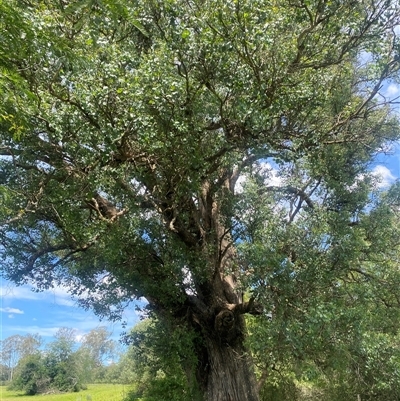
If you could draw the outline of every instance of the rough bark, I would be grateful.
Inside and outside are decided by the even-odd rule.
[[[208,316],[207,322],[202,320],[201,327],[197,324],[197,330],[201,330],[201,341],[197,344],[196,351],[198,361],[196,375],[198,387],[203,394],[203,401],[258,401],[258,390],[251,357],[245,346],[244,339],[245,324],[242,313],[243,309],[231,305],[231,309],[228,307],[214,313],[213,317]]]
[[[207,342],[207,346],[209,358],[209,365],[208,380],[206,394],[207,401],[258,401],[258,395],[255,377],[251,361],[241,340],[231,345],[221,342],[217,336],[216,338],[209,338]]]
[[[197,304],[198,313],[193,315],[193,323],[200,332],[202,341],[197,350],[198,363],[197,370],[197,378],[198,384],[204,395],[204,400],[211,401],[258,401],[258,391],[251,357],[245,346],[245,339],[246,333],[244,313],[259,314],[260,312],[252,299],[248,302],[241,302],[232,291],[229,280],[214,280],[212,290],[219,295],[214,297],[214,302],[211,306],[202,308]],[[236,303],[228,303],[233,297]],[[225,302],[221,303],[223,298]]]
[[[244,342],[246,333],[244,313],[256,314],[260,313],[252,298],[249,302],[243,302],[242,295],[238,280],[238,267],[240,263],[229,230],[223,223],[220,211],[221,204],[211,196],[210,187],[204,184],[200,211],[205,230],[202,234],[203,242],[202,255],[213,274],[211,279],[204,284],[197,287],[198,293],[194,302],[195,310],[193,322],[200,331],[204,342],[198,353],[198,381],[207,401],[255,401],[259,400],[254,370],[251,358],[245,347]],[[230,179],[220,184],[228,191],[231,185]]]

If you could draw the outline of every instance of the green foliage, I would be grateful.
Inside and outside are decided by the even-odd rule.
[[[10,389],[23,390],[26,394],[31,395],[53,391],[59,391],[63,392],[78,391],[84,387],[82,383],[81,379],[78,375],[78,364],[73,354],[64,359],[60,360],[53,354],[42,355],[38,353],[24,358],[19,361],[14,377],[10,385]]]
[[[106,381],[107,371],[105,364],[108,358],[112,359],[115,354],[116,346],[114,341],[109,338],[110,334],[105,326],[91,330],[87,335],[85,335],[82,340],[82,344],[77,352],[80,367],[85,378],[84,381],[87,383],[102,382]],[[118,383],[123,383],[123,381],[118,381]]]
[[[349,386],[356,382],[350,358],[359,358],[366,379],[380,370],[384,373],[372,386],[375,397],[389,393],[387,385],[397,394],[395,364],[383,364],[373,348],[374,340],[389,350],[398,325],[399,185],[384,193],[370,169],[372,159],[399,138],[399,122],[382,90],[385,83],[399,78],[398,38],[394,34],[399,24],[399,4],[391,1],[170,1],[34,1],[0,2],[0,26],[4,32],[0,57],[0,142],[0,248],[3,275],[18,284],[30,282],[42,290],[63,283],[85,308],[93,308],[99,316],[119,319],[127,303],[145,296],[160,319],[133,333],[134,341],[131,351],[140,392],[149,396],[191,393],[205,338],[214,336],[216,315],[224,308],[262,315],[249,325],[249,342],[261,374],[272,367],[284,374],[288,389],[295,380],[322,380],[331,368],[349,372]],[[68,371],[77,379],[76,356],[67,337],[51,347],[46,367],[57,387],[68,388],[76,381],[65,378]],[[94,367],[108,351],[89,341],[90,346],[79,355]],[[252,303],[241,304],[241,293],[248,291]],[[127,381],[131,374],[128,361],[121,371]],[[269,389],[283,389],[272,375]]]
[[[38,350],[41,345],[41,338],[37,335],[28,334],[24,336],[19,335],[15,335],[8,337],[1,341],[1,351],[0,355],[1,361],[5,369],[1,371],[4,378],[5,372],[9,373],[7,377],[1,380],[7,380],[11,381],[13,378],[14,369],[17,365],[19,361],[23,358],[28,356],[37,354]]]
[[[195,372],[196,359],[193,348],[193,334],[184,331],[182,327],[172,327],[155,320],[147,319],[136,325],[125,339],[130,344],[127,353],[120,363],[127,369],[127,362],[129,361],[133,381],[136,389],[130,393],[128,399],[133,400],[141,396],[147,400],[172,400],[177,401],[196,400],[199,396],[193,376]],[[187,373],[182,369],[187,368]]]
[[[34,395],[44,391],[48,389],[49,380],[46,374],[46,370],[44,366],[44,362],[42,357],[39,353],[35,355],[31,355],[24,358],[20,361],[18,365],[16,374],[10,386],[10,389],[22,390],[28,395]]]
[[[343,210],[339,215],[333,210],[328,214],[318,208],[308,215],[300,216],[295,223],[287,227],[279,226],[276,216],[269,215],[268,198],[257,197],[256,219],[252,213],[248,223],[251,228],[252,241],[241,244],[239,249],[256,274],[249,277],[251,287],[266,307],[264,319],[248,319],[249,341],[261,377],[267,373],[262,391],[263,397],[282,400],[325,399],[335,401],[342,401],[359,397],[363,400],[382,400],[398,398],[398,344],[399,314],[398,303],[393,286],[398,286],[398,276],[395,271],[399,228],[398,219],[390,211],[398,207],[398,183],[389,190],[370,198],[368,210],[357,211],[355,223],[351,225]],[[254,185],[249,181],[245,196],[252,200]],[[255,225],[263,215],[268,217],[269,227]],[[266,286],[270,288],[269,292],[264,291]]]
[[[37,285],[44,288],[59,282],[74,283],[74,292],[79,295],[88,287],[104,296],[79,297],[84,307],[94,307],[99,314],[117,318],[124,302],[132,296],[156,295],[166,302],[185,299],[183,266],[190,266],[191,276],[199,281],[209,278],[197,255],[192,255],[163,221],[157,210],[179,209],[180,225],[190,227],[193,213],[186,209],[190,199],[198,200],[204,180],[219,183],[221,169],[236,166],[247,156],[260,163],[245,163],[242,170],[254,175],[262,162],[278,163],[282,180],[288,186],[309,191],[319,183],[316,201],[325,210],[335,210],[328,219],[345,221],[368,205],[369,182],[366,171],[370,157],[389,140],[397,139],[397,123],[389,108],[373,99],[367,104],[364,92],[371,92],[382,79],[396,77],[398,64],[392,53],[383,56],[379,42],[391,41],[384,34],[397,19],[385,16],[396,7],[389,5],[376,10],[369,4],[312,2],[300,8],[287,2],[278,4],[261,1],[223,2],[192,9],[186,2],[162,3],[157,10],[148,0],[133,4],[121,0],[71,3],[48,2],[28,5],[18,1],[4,7],[4,26],[17,26],[9,34],[3,58],[23,88],[19,94],[12,85],[3,89],[16,111],[8,114],[26,120],[28,124],[17,124],[22,136],[18,146],[8,135],[12,122],[4,123],[3,148],[9,159],[2,160],[2,183],[7,195],[2,210],[5,270],[8,277],[18,282],[33,280],[35,268],[43,272]],[[118,224],[111,225],[87,205],[95,193],[102,193],[122,211]],[[305,204],[294,191],[291,195],[281,187],[267,190],[270,225],[287,226],[272,213],[278,200]],[[223,218],[232,232],[237,210],[255,208],[240,195],[224,198]],[[372,62],[358,69],[357,58],[365,50],[371,53]],[[147,256],[154,251],[165,264],[156,267]],[[97,278],[103,274],[112,276],[107,283]],[[27,270],[21,267],[26,259],[32,262]],[[32,236],[35,240],[35,249],[30,260]],[[174,194],[172,201],[164,198],[171,190]],[[222,199],[220,187],[211,190]],[[286,237],[302,234],[294,229]],[[142,204],[153,210],[144,214]],[[263,191],[262,179],[255,183]],[[14,56],[12,49],[24,52]],[[309,20],[315,13],[315,24]]]
[[[2,384],[0,385],[6,385],[9,380],[10,376],[10,369],[7,365],[3,364],[1,364],[0,367],[0,381]]]
[[[86,383],[96,380],[102,380],[101,373],[106,371],[102,358],[107,355],[113,349],[114,345],[112,341],[108,339],[109,334],[106,329],[103,327],[91,331],[85,337],[82,346],[76,351],[75,336],[75,330],[67,328],[61,328],[56,334],[56,340],[48,344],[44,352],[27,353],[25,357],[19,359],[13,379],[10,386],[13,389],[22,390],[31,395],[50,391],[73,392],[79,391],[86,388]]]
[[[301,401],[301,395],[300,391],[294,380],[288,376],[284,375],[278,378],[275,377],[275,380],[269,380],[268,384],[263,387],[260,392],[260,399],[263,401],[273,400],[276,401]]]
[[[400,356],[398,344],[398,336],[394,336],[372,333],[367,333],[360,338],[358,344],[354,344],[349,351],[349,356],[343,361],[342,369],[330,370],[325,380],[325,390],[327,397],[333,401],[340,401],[346,399],[346,396],[356,398],[358,394],[362,400],[377,400],[381,401],[398,399],[400,394],[399,379],[399,366]]]

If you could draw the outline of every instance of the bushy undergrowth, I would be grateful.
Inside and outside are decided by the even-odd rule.
[[[39,353],[30,355],[20,361],[17,367],[14,378],[8,387],[11,390],[22,390],[28,395],[56,392],[77,392],[85,388],[85,384],[82,382],[79,370],[72,361],[65,360],[61,362],[52,360],[48,356],[46,357]]]

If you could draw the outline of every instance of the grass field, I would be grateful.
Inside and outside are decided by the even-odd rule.
[[[22,392],[14,391],[8,391],[5,386],[0,386],[0,401],[11,401],[122,401],[124,397],[130,388],[129,386],[109,384],[89,384],[87,390],[83,390],[77,393],[50,394],[46,395],[25,396]]]

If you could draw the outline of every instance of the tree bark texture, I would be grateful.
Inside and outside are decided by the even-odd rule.
[[[258,401],[258,396],[254,373],[251,366],[251,362],[242,343],[233,345],[221,344],[216,338],[208,340],[207,348],[209,355],[209,368],[207,389],[206,396],[207,401]]]
[[[200,324],[201,328],[202,344],[197,351],[198,360],[197,373],[198,384],[204,395],[204,399],[208,401],[258,401],[258,391],[251,357],[244,344],[245,334],[245,322],[243,314],[251,308],[255,310],[252,302],[237,304],[230,304],[226,303],[224,307],[216,307],[211,315],[203,316],[201,320],[196,319]]]
[[[255,315],[260,313],[252,298],[249,302],[244,302],[238,280],[237,267],[240,263],[238,260],[236,250],[228,230],[221,222],[218,203],[212,200],[208,200],[208,214],[204,212],[203,221],[209,220],[208,234],[204,238],[204,243],[211,245],[203,248],[203,256],[212,273],[211,279],[202,284],[196,285],[197,295],[192,307],[193,315],[192,325],[200,329],[203,340],[203,349],[199,352],[198,381],[207,401],[258,401],[258,391],[251,358],[245,347],[244,341],[246,334],[244,314],[249,313]]]

